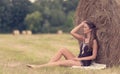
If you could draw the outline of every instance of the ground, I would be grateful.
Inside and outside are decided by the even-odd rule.
[[[0,74],[119,74],[120,70],[119,71],[120,67],[106,68],[108,69],[100,70],[86,70],[76,69],[72,69],[69,67],[48,67],[37,69],[31,69],[27,67],[26,68],[26,64],[40,64],[47,63],[50,59],[60,48],[65,47],[67,48],[77,56],[77,55],[79,52],[79,45],[78,45],[76,40],[69,34],[59,34],[61,35],[55,34],[45,34],[27,35],[17,35],[15,36],[11,34],[1,34],[0,37]],[[64,60],[63,57],[62,60]]]

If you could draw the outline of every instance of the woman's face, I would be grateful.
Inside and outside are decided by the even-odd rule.
[[[84,34],[86,34],[90,32],[91,32],[91,30],[88,25],[84,22],[83,23],[84,25],[83,26]]]

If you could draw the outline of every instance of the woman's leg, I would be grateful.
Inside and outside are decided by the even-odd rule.
[[[41,65],[27,65],[28,67],[33,68],[38,68],[51,66],[64,66],[68,67],[73,66],[79,66],[83,65],[79,62],[81,61],[68,60],[63,60],[65,61],[61,61],[53,62]]]
[[[62,55],[63,57],[64,55],[65,59],[69,60],[75,57],[68,49],[64,48],[60,49],[55,55],[56,56],[53,56],[49,63],[54,62],[55,62],[61,59]]]

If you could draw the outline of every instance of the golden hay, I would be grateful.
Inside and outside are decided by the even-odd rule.
[[[20,31],[18,30],[14,30],[13,33],[13,35],[19,35],[20,33]]]

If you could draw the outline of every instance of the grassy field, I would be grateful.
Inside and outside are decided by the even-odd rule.
[[[77,55],[79,52],[79,47],[76,40],[71,36],[68,34],[56,35],[58,34],[41,34],[28,36],[26,35],[21,35],[15,36],[8,34],[1,34],[0,37],[0,74],[119,74],[120,72],[120,67],[115,67],[102,70],[86,70],[76,69],[72,69],[69,67],[48,67],[37,69],[31,69],[26,67],[26,64],[40,64],[47,63],[50,59],[60,48],[65,47],[67,48],[77,56]],[[64,60],[63,58],[62,60]]]

